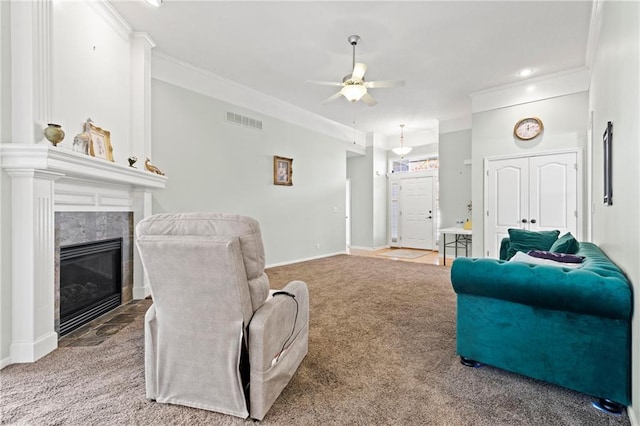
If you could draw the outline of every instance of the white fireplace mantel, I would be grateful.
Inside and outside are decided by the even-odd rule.
[[[12,290],[10,363],[33,362],[57,348],[58,337],[54,327],[55,283],[54,254],[55,246],[55,211],[132,211],[134,216],[134,223],[151,214],[152,197],[151,190],[166,188],[167,177],[139,169],[78,153],[66,148],[43,144],[30,144],[10,143],[0,145],[0,167],[11,177],[11,282]],[[144,298],[149,294],[139,257],[134,253],[133,298]]]
[[[46,144],[14,144],[0,144],[0,155],[2,159],[2,168],[9,172],[23,170],[39,170],[59,173],[64,177],[80,179],[102,183],[106,183],[152,189],[165,187],[167,178],[158,174],[78,153],[63,147],[56,147]],[[143,163],[139,163],[136,167],[143,167]]]

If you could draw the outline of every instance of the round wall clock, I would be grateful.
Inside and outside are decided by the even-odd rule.
[[[528,117],[520,120],[515,124],[514,129],[514,136],[521,140],[529,140],[534,138],[542,132],[543,128],[543,123],[539,118],[535,117]]]

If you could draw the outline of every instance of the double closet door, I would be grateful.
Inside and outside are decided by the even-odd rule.
[[[498,259],[501,239],[508,236],[508,228],[518,228],[534,231],[559,230],[561,235],[568,232],[579,238],[578,229],[579,198],[578,189],[578,152],[573,152],[501,159],[486,160],[485,165],[486,174],[485,189],[486,198],[485,247],[485,256]]]

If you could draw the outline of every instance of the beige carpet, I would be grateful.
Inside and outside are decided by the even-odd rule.
[[[266,425],[607,425],[629,425],[627,415],[611,416],[593,409],[588,396],[488,367],[473,369],[461,365],[455,353],[455,295],[451,288],[448,268],[373,258],[342,255],[268,270],[273,288],[280,288],[291,279],[303,279],[309,284],[311,303],[310,346],[308,355],[295,376],[262,422]],[[239,425],[253,422],[207,411],[146,401],[144,393],[143,331],[142,316],[97,347],[67,347],[59,349],[34,364],[12,365],[0,371],[2,424],[61,425]]]

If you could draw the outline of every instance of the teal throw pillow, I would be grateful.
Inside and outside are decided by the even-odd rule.
[[[507,261],[519,251],[526,253],[531,250],[538,250],[549,251],[558,238],[559,232],[558,230],[550,231],[541,231],[537,232],[520,229],[508,229],[510,244],[507,254]]]
[[[549,251],[556,253],[574,254],[578,251],[579,247],[579,243],[573,236],[570,232],[563,235],[554,242]]]

